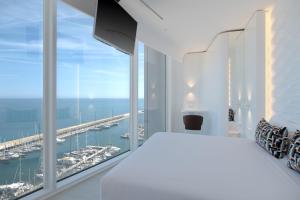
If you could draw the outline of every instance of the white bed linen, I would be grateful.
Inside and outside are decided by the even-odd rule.
[[[144,145],[114,168],[103,177],[101,185],[102,193],[102,200],[300,200],[300,175],[289,170],[284,163],[280,162],[262,149],[252,141],[244,139],[194,135],[171,133],[157,133],[148,140]]]

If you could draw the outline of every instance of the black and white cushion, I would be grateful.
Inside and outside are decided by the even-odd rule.
[[[299,172],[300,172],[300,132],[299,130],[295,133],[294,137],[291,140],[288,156],[288,161],[287,165],[291,168]]]
[[[286,127],[280,127],[273,125],[272,125],[264,119],[262,119],[259,123],[256,129],[255,138],[257,143],[262,147],[272,154],[274,157],[278,158],[282,158],[287,154],[289,146],[288,133]]]

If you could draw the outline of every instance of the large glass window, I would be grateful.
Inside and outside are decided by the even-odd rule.
[[[57,0],[57,89],[56,122],[57,126],[56,145],[57,180],[60,180],[112,158],[129,150],[130,139],[128,131],[129,125],[130,99],[130,56],[119,51],[93,38],[93,17],[86,14],[61,0]],[[52,165],[51,161],[42,162],[43,136],[42,129],[43,125],[50,122],[42,122],[43,97],[43,0],[0,0],[0,8],[1,12],[0,21],[0,122],[0,199],[16,199],[33,191],[42,188],[44,176],[43,167]],[[161,126],[153,118],[164,123],[163,116],[158,111],[164,95],[158,92],[156,88],[166,88],[159,81],[164,80],[164,64],[164,55],[153,52],[139,42],[138,105],[138,140],[141,145],[151,127]],[[154,111],[158,114],[151,118]],[[152,125],[148,121],[153,121]]]
[[[43,51],[42,30],[42,26],[43,7],[42,0],[0,0],[0,68],[0,199],[14,199],[32,191],[42,187],[42,173],[41,169],[42,151],[42,136],[41,134],[42,120],[43,74],[43,64],[42,55]]]
[[[97,40],[93,36],[93,25],[94,21],[92,17],[66,4],[62,1],[58,1],[57,24],[57,124],[57,173],[58,179],[61,179],[102,162],[113,157],[129,150],[129,136],[128,132],[129,122],[129,107],[130,61],[130,56],[119,51]]]

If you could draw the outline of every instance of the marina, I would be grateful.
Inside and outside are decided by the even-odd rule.
[[[88,167],[93,166],[109,158],[118,153],[119,153],[120,149],[119,147],[118,147],[110,145],[104,147],[102,146],[88,146],[79,150],[68,153],[65,154],[63,158],[57,160],[57,176],[60,178],[73,174],[84,169]]]
[[[34,189],[35,185],[34,187],[32,184],[21,182],[16,182],[18,183],[14,183],[6,185],[0,185],[0,200],[15,199],[13,198],[19,197],[25,193]]]
[[[35,135],[14,140],[6,142],[0,144],[0,161],[10,160],[13,159],[17,159],[24,156],[28,153],[35,151],[40,151],[42,147],[43,136],[41,133]],[[102,130],[107,129],[114,126],[118,126],[118,122],[129,118],[129,114],[124,114],[108,118],[94,121],[82,124],[61,129],[57,130],[57,137],[56,141],[58,145],[65,142],[65,138],[75,135],[86,133],[88,131],[98,131]]]
[[[113,156],[114,156],[120,152],[120,148],[115,146],[110,145],[104,146],[92,146],[90,145],[85,148],[80,149],[69,153],[65,153],[63,157],[57,160],[57,176],[58,180],[90,167],[100,163]],[[19,182],[11,183],[13,184],[0,185],[0,200],[17,198],[24,194],[42,187],[42,183],[34,185],[29,183],[23,182],[20,177]],[[36,178],[42,180],[43,178],[43,172],[41,168],[40,173],[35,174]]]
[[[138,139],[139,141],[143,141],[144,139],[144,135],[145,137],[144,133],[144,129],[140,127],[139,126],[138,133]],[[125,133],[119,137],[123,138],[121,139],[130,139],[130,134],[129,133]]]
[[[129,146],[129,134],[122,135],[128,128],[127,122],[129,115],[128,113],[97,120],[91,121],[77,125],[69,126],[65,128],[58,129],[56,140],[58,151],[56,169],[57,180],[60,180],[86,169],[103,162],[108,159],[127,151]],[[43,135],[35,127],[33,135],[12,140],[0,143],[0,166],[13,166],[5,178],[0,185],[0,200],[18,198],[23,195],[39,189],[43,187],[43,180],[44,176],[41,157],[43,145]],[[138,139],[142,142],[144,134],[143,126],[138,126]],[[143,110],[138,113],[142,114]]]

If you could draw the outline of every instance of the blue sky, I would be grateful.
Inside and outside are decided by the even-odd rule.
[[[93,18],[59,1],[58,0],[57,21],[57,93],[59,98],[72,98],[76,97],[87,98],[129,98],[129,91],[130,57],[94,39],[93,34]],[[38,98],[42,96],[42,26],[42,0],[0,0],[0,67],[0,98]],[[143,85],[143,45],[140,43],[139,59],[140,68],[139,75],[139,97],[142,97],[144,92]]]

